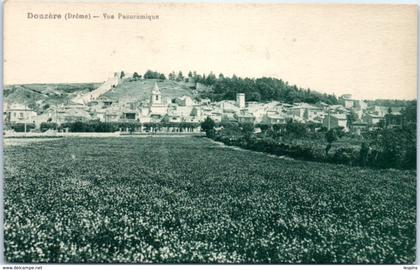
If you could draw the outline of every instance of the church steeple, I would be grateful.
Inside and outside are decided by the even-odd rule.
[[[150,104],[152,105],[157,104],[161,104],[162,102],[161,97],[161,93],[159,88],[157,84],[157,82],[155,82],[152,91],[150,99]]]

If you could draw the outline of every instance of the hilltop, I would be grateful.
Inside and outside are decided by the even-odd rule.
[[[71,103],[75,97],[91,92],[101,86],[103,83],[74,83],[72,84],[30,84],[8,85],[4,87],[4,98],[2,102],[16,104],[23,104],[36,111],[41,111],[52,105],[66,104]],[[179,82],[168,80],[147,79],[139,80],[133,80],[127,78],[122,80],[117,86],[108,92],[102,95],[103,96],[113,100],[118,100],[123,103],[128,101],[149,99],[150,94],[155,81],[161,90],[163,99],[171,99],[185,95],[194,96],[193,90],[184,82]]]
[[[185,95],[193,97],[194,95],[193,90],[189,88],[187,84],[183,82],[179,82],[168,80],[148,79],[140,80],[136,80],[124,79],[114,88],[110,91],[101,96],[103,96],[113,100],[118,100],[123,103],[128,101],[139,100],[144,100],[150,98],[151,91],[155,82],[157,82],[158,86],[162,93],[162,100],[171,99]]]

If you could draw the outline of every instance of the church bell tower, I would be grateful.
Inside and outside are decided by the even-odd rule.
[[[154,115],[164,116],[167,112],[168,108],[168,104],[164,102],[162,102],[162,97],[161,92],[156,82],[155,82],[154,86],[151,92],[150,101],[149,114]]]
[[[162,102],[161,93],[159,88],[156,82],[155,81],[154,87],[153,87],[150,99],[150,103],[153,107],[153,105],[162,104]]]

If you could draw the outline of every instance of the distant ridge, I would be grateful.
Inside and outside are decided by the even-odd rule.
[[[25,105],[37,111],[42,110],[46,106],[70,103],[71,99],[75,97],[79,94],[87,93],[95,89],[101,85],[100,83],[53,83],[51,84],[27,84],[5,85],[3,92],[3,103],[16,103]]]
[[[115,76],[102,83],[75,83],[65,84],[29,84],[7,85],[4,89],[4,96],[3,103],[23,104],[36,111],[42,111],[46,108],[53,105],[76,103],[83,104],[101,97],[105,97],[113,100],[123,102],[144,100],[149,98],[153,86],[156,81],[162,92],[162,99],[167,100],[186,95],[192,97],[194,96],[193,90],[184,82],[180,82],[169,80],[148,79],[134,80],[130,77],[121,79]]]

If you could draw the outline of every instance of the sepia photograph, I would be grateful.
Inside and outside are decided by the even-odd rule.
[[[3,255],[5,264],[282,264],[416,264],[417,66],[417,5],[365,4],[172,3],[9,0],[4,3],[3,110]]]

